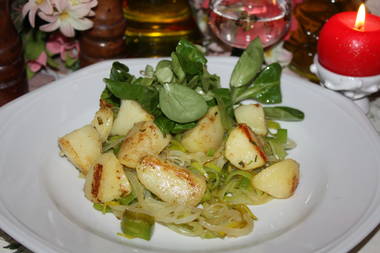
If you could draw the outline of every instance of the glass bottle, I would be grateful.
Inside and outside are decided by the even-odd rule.
[[[125,33],[126,37],[127,52],[127,56],[132,57],[151,57],[168,56],[174,49],[180,39],[184,38],[194,42],[199,42],[200,36],[189,5],[188,0],[124,0],[124,16],[127,21],[127,25]]]
[[[11,0],[0,0],[0,106],[25,93],[28,91],[28,85],[26,76],[25,65],[23,54],[22,41],[15,28],[10,16],[10,6]]]
[[[319,32],[325,22],[332,16],[337,13],[345,11],[356,11],[362,1],[358,0],[305,0],[301,3],[296,5],[293,10],[293,14],[297,22],[297,29],[291,33],[290,37],[284,44],[285,49],[289,50],[294,55],[289,67],[295,72],[315,82],[318,82],[318,78],[310,72],[309,68],[313,61],[314,56],[316,52],[318,37]]]

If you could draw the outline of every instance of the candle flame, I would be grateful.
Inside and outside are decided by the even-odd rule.
[[[363,2],[360,6],[358,11],[357,14],[354,28],[358,30],[364,30],[365,20],[366,12],[364,3]]]

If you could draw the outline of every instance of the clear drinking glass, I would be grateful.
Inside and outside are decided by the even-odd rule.
[[[235,48],[245,49],[251,40],[259,37],[264,47],[268,47],[276,43],[282,39],[289,29],[291,16],[291,0],[212,0],[210,5],[209,22],[210,27],[217,37],[225,43]]]

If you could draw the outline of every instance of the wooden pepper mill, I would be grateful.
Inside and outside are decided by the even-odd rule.
[[[98,5],[95,10],[95,17],[93,18],[94,26],[89,30],[83,32],[80,38],[80,53],[79,58],[81,67],[83,67],[105,59],[120,58],[125,56],[125,47],[124,36],[126,21],[123,16],[122,4],[122,0],[98,0]]]
[[[28,91],[28,85],[26,75],[24,58],[23,55],[22,42],[15,28],[10,16],[10,4],[11,0],[0,0],[0,106],[20,96]]]

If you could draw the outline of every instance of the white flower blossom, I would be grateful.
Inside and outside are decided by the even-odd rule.
[[[48,22],[48,24],[42,25],[39,29],[46,32],[51,32],[58,29],[67,37],[74,37],[75,33],[75,30],[81,31],[89,29],[93,26],[93,22],[89,19],[87,17],[93,14],[91,9],[97,5],[97,0],[51,0],[55,8],[55,12],[51,15],[43,12],[38,13],[39,17]]]
[[[22,12],[22,16],[25,17],[28,13],[29,22],[33,28],[34,26],[35,28],[35,19],[36,13],[40,11],[45,13],[50,16],[53,12],[53,7],[50,0],[29,0],[23,7]]]

